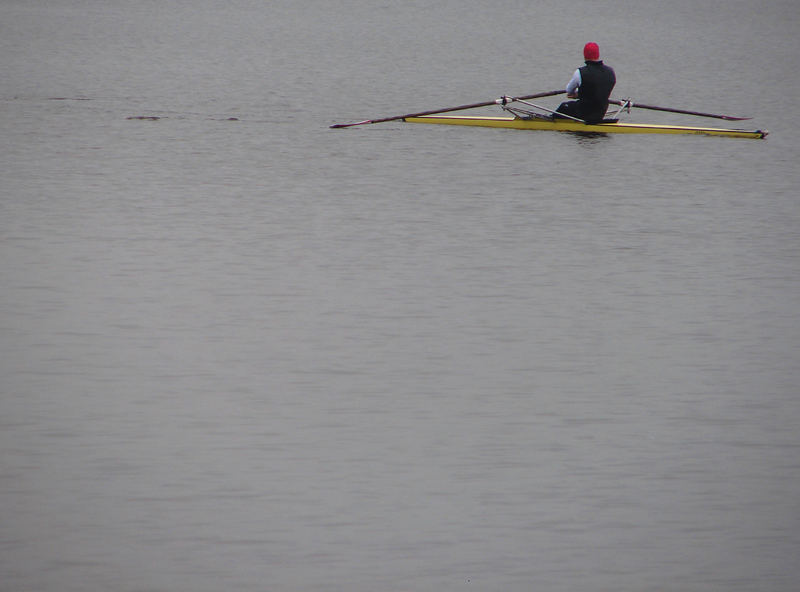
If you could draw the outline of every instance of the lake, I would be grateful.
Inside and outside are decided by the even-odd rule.
[[[562,1],[233,1],[0,1],[0,135],[0,591],[79,592],[349,591],[788,592],[797,589],[800,546],[800,234],[797,54],[800,5],[790,0]],[[335,130],[329,125],[564,88],[589,41],[595,41],[619,79],[613,96],[655,105],[754,117],[735,126],[771,131],[766,140],[679,136],[604,136],[385,123]],[[627,121],[715,125],[726,122],[634,109]]]

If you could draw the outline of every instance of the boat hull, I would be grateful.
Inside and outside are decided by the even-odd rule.
[[[414,123],[472,126],[526,130],[538,130],[589,133],[665,134],[691,134],[743,138],[764,139],[768,132],[760,130],[747,130],[688,126],[632,123],[627,122],[588,124],[567,119],[527,119],[504,117],[431,115],[419,117],[407,117],[404,121]]]

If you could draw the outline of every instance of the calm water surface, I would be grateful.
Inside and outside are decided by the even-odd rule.
[[[800,6],[789,0],[614,2],[539,2],[210,2],[1,1],[0,6],[0,474],[0,588],[1,592],[115,590],[132,592],[460,590],[545,591],[793,591],[800,579],[800,437],[800,284],[796,76]],[[619,77],[616,96],[681,108],[755,115],[741,126],[771,130],[766,142],[694,137],[602,137],[416,126],[396,122],[334,131],[328,125],[564,87],[587,40],[595,40]],[[632,121],[696,121],[640,110]]]

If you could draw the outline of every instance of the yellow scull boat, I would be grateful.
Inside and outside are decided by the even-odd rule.
[[[763,139],[769,133],[765,130],[748,130],[676,125],[648,124],[621,122],[590,124],[568,119],[533,118],[478,116],[427,115],[415,117],[406,117],[402,120],[411,123],[437,124],[487,127],[526,130],[543,130],[567,132],[592,133],[662,134],[689,134],[740,138]]]

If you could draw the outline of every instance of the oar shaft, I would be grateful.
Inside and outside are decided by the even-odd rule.
[[[330,128],[341,128],[354,126],[400,120],[407,118],[418,117],[454,111],[471,109],[489,106],[497,104],[498,100],[492,100],[483,102],[431,110],[420,112],[383,118],[377,119],[366,120],[353,123],[331,125]],[[539,98],[557,95],[565,93],[565,90],[555,90],[517,97],[509,98],[509,101]]]
[[[693,111],[648,105],[634,101],[630,103],[632,107],[667,112],[705,117],[714,118],[732,121],[739,121],[752,119],[748,117],[738,117],[726,115],[715,114]],[[613,99],[609,99],[609,103],[615,104],[621,106],[627,103],[624,101]]]

